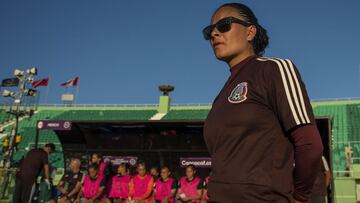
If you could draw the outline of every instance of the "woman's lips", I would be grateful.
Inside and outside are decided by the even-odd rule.
[[[217,48],[219,46],[225,44],[221,42],[216,42],[213,44],[213,48]]]

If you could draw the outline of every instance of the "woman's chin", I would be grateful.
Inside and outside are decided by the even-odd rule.
[[[223,53],[215,51],[215,53],[214,53],[217,59],[222,61],[226,61],[225,60],[227,57],[227,55]]]
[[[221,61],[228,62],[229,61],[229,57],[225,55],[215,55],[217,59]]]

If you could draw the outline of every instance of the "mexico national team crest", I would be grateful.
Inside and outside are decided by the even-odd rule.
[[[228,101],[231,103],[240,103],[246,100],[247,98],[248,86],[247,88],[248,83],[246,82],[241,82],[233,89],[229,97],[228,96]]]

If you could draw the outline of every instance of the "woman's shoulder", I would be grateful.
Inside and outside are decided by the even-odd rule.
[[[256,58],[256,60],[263,64],[270,65],[276,65],[280,63],[281,65],[281,63],[292,62],[292,60],[285,58],[274,57],[264,56],[260,56]]]
[[[270,76],[267,74],[274,74],[283,72],[285,73],[289,71],[290,72],[292,72],[297,69],[291,59],[282,58],[274,57],[257,57],[256,59],[258,63],[258,67],[268,76]]]
[[[262,57],[257,57],[256,60],[261,64],[273,67],[286,66],[294,65],[291,59],[275,57],[260,56]]]

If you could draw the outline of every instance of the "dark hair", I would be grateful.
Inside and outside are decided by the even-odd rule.
[[[229,7],[235,9],[238,13],[238,14],[244,18],[244,20],[256,26],[257,30],[254,40],[252,42],[253,48],[256,55],[261,56],[264,54],[265,50],[269,43],[269,37],[268,37],[266,29],[265,29],[259,24],[257,19],[255,15],[251,9],[245,5],[240,3],[228,3],[221,5],[214,13],[214,14],[222,8],[227,7]]]
[[[123,163],[119,164],[119,167],[124,167],[126,171],[129,171],[130,167],[129,163]]]
[[[49,148],[50,148],[52,152],[54,152],[56,148],[54,144],[52,143],[47,143],[47,145],[46,143],[44,147]]]
[[[196,171],[196,169],[194,165],[192,164],[188,164],[190,165],[187,165],[185,169],[190,168],[194,171]]]
[[[159,171],[159,167],[155,166],[152,166],[150,170],[155,169],[158,173]]]
[[[97,171],[98,171],[99,166],[97,165],[99,164],[90,164],[88,168],[88,170],[93,169]]]
[[[146,169],[146,165],[145,161],[141,160],[140,159],[137,163],[136,168],[137,168],[141,165],[145,167]]]
[[[160,169],[160,171],[164,169],[168,169],[166,170],[171,171],[169,167],[167,166],[162,166]]]
[[[94,154],[95,155],[99,158],[102,159],[102,155],[99,153],[95,152],[91,154],[91,158]]]

